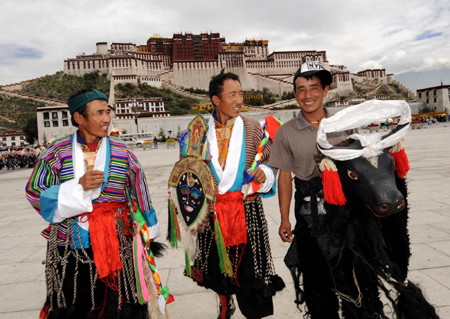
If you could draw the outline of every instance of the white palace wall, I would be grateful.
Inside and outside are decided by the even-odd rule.
[[[177,62],[173,64],[173,75],[171,80],[173,84],[180,87],[189,88],[197,88],[207,90],[209,89],[209,83],[212,77],[220,73],[221,68],[218,62]]]
[[[209,83],[212,77],[220,73],[223,67],[217,62],[180,62],[178,63],[174,63],[171,81],[176,86],[187,88],[197,88],[207,90],[209,89]],[[243,90],[249,90],[253,89],[262,91],[266,87],[270,92],[281,95],[284,91],[288,91],[292,90],[291,85],[278,80],[262,77],[257,74],[249,74],[245,67],[226,67],[225,72],[233,72],[239,76]]]

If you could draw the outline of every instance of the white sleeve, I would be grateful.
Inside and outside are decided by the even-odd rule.
[[[273,185],[275,181],[275,176],[273,170],[268,166],[264,164],[260,164],[259,167],[262,169],[266,176],[266,180],[264,183],[260,184],[260,188],[258,191],[258,193],[267,193],[271,190]]]
[[[58,195],[58,205],[53,217],[53,222],[56,223],[60,222],[67,218],[73,217],[87,212],[92,212],[93,209],[91,195],[92,197],[92,190],[84,191],[84,190],[81,184],[79,184],[79,179],[73,179],[61,184]]]

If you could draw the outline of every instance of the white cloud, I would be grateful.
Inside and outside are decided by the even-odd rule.
[[[318,0],[308,3],[292,0],[265,2],[252,0],[246,1],[217,1],[145,0],[125,1],[113,0],[87,1],[36,0],[31,2],[19,2],[15,0],[3,0],[0,15],[0,28],[8,31],[0,33],[0,47],[13,46],[43,53],[40,58],[10,58],[7,63],[2,63],[4,54],[0,54],[0,84],[5,84],[53,73],[63,68],[63,60],[83,52],[90,54],[96,51],[95,42],[131,42],[144,45],[148,38],[156,33],[169,38],[174,32],[219,32],[230,42],[241,42],[247,38],[268,39],[270,51],[295,50],[326,50],[330,63],[346,65],[352,73],[367,68],[386,68],[388,73],[401,74],[411,74],[415,72],[436,70],[450,66],[448,54],[450,50],[450,6],[446,0],[425,1],[421,0],[400,0],[395,2],[388,0],[346,1]]]

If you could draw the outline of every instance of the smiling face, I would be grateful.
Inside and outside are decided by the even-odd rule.
[[[201,181],[195,173],[189,172],[185,172],[180,178],[176,189],[177,193],[179,207],[182,215],[188,227],[194,222],[195,222],[203,206],[205,200],[205,196],[203,188]]]
[[[87,104],[87,115],[85,119],[81,114],[77,113],[74,114],[74,120],[78,123],[79,127],[80,134],[86,143],[93,143],[98,141],[102,138],[108,136],[108,128],[110,124],[111,120],[110,110],[106,101],[104,100],[93,100]]]
[[[295,97],[303,112],[309,114],[314,114],[322,112],[323,104],[323,100],[327,95],[329,87],[327,85],[324,90],[318,77],[314,76],[308,79],[303,77],[297,77],[295,84]]]
[[[211,98],[216,108],[216,114],[218,119],[221,124],[225,124],[229,119],[239,116],[240,112],[243,102],[243,92],[240,83],[237,81],[232,79],[228,79],[223,82],[223,90],[220,95],[220,97],[216,95]]]

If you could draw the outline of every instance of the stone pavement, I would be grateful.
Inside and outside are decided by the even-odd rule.
[[[406,138],[406,148],[411,164],[411,170],[408,176],[410,214],[409,227],[412,245],[409,279],[420,284],[429,301],[436,307],[441,318],[450,318],[450,127],[434,126],[423,130],[410,130]],[[32,170],[23,168],[13,171],[0,170],[0,319],[37,318],[45,297],[45,278],[43,261],[45,257],[46,241],[40,236],[40,232],[47,224],[31,207],[25,198],[24,188]],[[183,318],[217,318],[218,310],[218,301],[214,293],[196,285],[193,281],[183,276],[184,254],[182,250],[169,250],[165,256],[157,260],[157,265],[164,283],[168,285],[176,301],[168,306],[170,319]],[[167,227],[167,181],[173,166],[178,156],[177,150],[161,147],[156,150],[137,150],[136,153],[144,168],[148,179],[153,202],[156,209],[164,237]],[[288,246],[282,243],[277,234],[280,221],[277,197],[264,200],[266,216],[268,220],[271,246],[277,272],[285,280],[287,287],[274,297],[275,314],[269,318],[303,318],[294,303],[294,291],[290,275],[282,260]],[[233,319],[244,318],[237,309]]]

